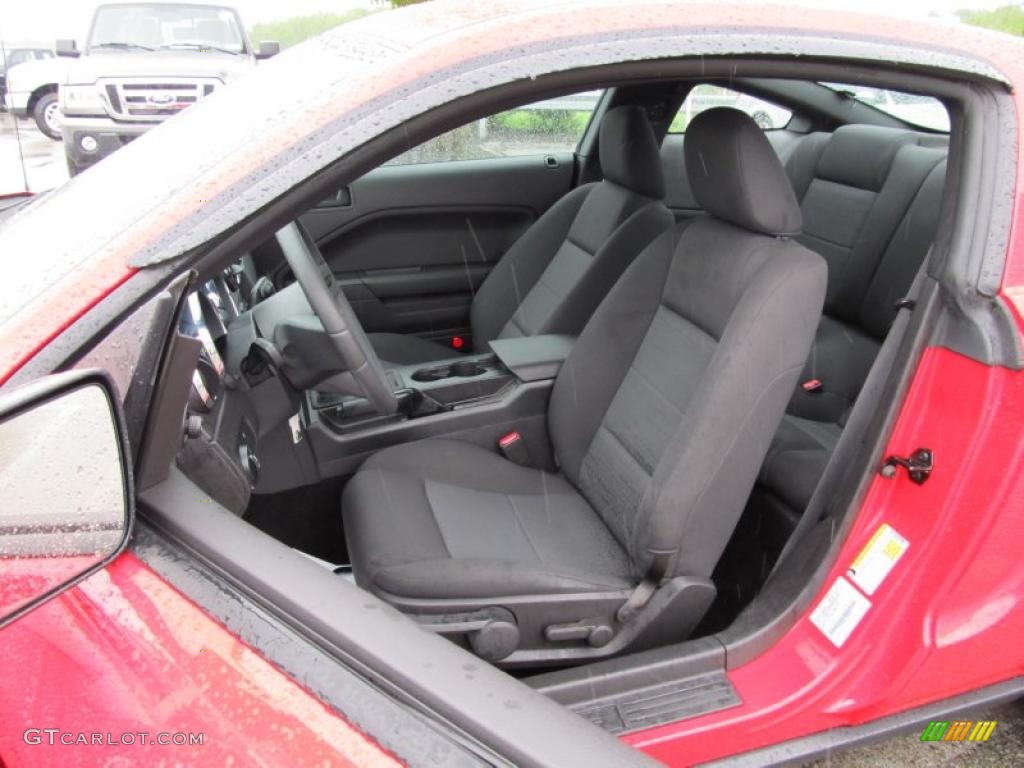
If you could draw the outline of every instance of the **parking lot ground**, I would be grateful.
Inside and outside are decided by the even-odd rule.
[[[986,711],[965,714],[955,719],[977,721],[987,720],[998,722],[988,742],[920,742],[921,729],[894,736],[873,744],[836,753],[808,764],[806,768],[862,768],[866,766],[882,768],[950,768],[962,766],[978,766],[982,768],[993,768],[1005,766],[1024,766],[1024,699]]]
[[[61,142],[50,139],[39,131],[33,120],[17,120],[9,113],[0,113],[0,194],[24,191],[41,192],[59,186],[69,178]]]

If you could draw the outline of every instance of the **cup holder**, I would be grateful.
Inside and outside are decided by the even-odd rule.
[[[411,377],[415,382],[433,382],[455,377],[466,378],[477,376],[485,373],[487,369],[478,363],[471,361],[458,361],[448,365],[444,365],[420,369],[414,372]]]
[[[452,364],[449,368],[449,376],[456,377],[471,377],[483,374],[486,370],[484,367],[477,363],[469,361],[459,361]]]

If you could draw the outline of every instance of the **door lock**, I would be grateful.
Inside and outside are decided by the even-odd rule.
[[[908,457],[893,455],[886,458],[880,470],[881,476],[887,479],[893,479],[897,473],[898,467],[902,467],[906,470],[911,481],[921,486],[929,478],[934,466],[934,456],[930,448],[919,448]]]

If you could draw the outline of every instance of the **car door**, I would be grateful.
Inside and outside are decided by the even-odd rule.
[[[470,123],[407,151],[342,189],[301,217],[345,291],[365,330],[415,334],[447,344],[457,335],[469,341],[469,310],[475,292],[500,257],[543,212],[572,188],[575,175],[575,151],[599,100],[600,92],[587,92],[530,104]]]

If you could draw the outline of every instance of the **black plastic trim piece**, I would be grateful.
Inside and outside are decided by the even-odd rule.
[[[772,746],[704,764],[708,767],[751,768],[800,764],[825,756],[836,750],[862,746],[899,733],[905,732],[934,720],[950,720],[962,713],[970,713],[1011,701],[1024,696],[1024,676],[1016,678],[942,701],[882,718],[859,726],[840,727],[802,738],[776,744]]]
[[[737,706],[742,702],[724,671],[718,670],[700,675],[658,683],[649,687],[594,700],[581,705],[569,706],[572,710],[610,732],[617,735],[650,728],[688,718]]]
[[[568,668],[536,675],[525,681],[532,687],[566,706],[578,705],[594,699],[605,698],[628,690],[641,689],[669,680],[702,675],[712,671],[724,669],[725,657],[723,646],[713,636],[689,641],[685,644],[686,654],[680,654],[681,644],[666,646],[626,656],[622,656],[586,666],[586,674],[580,674],[578,668]]]

